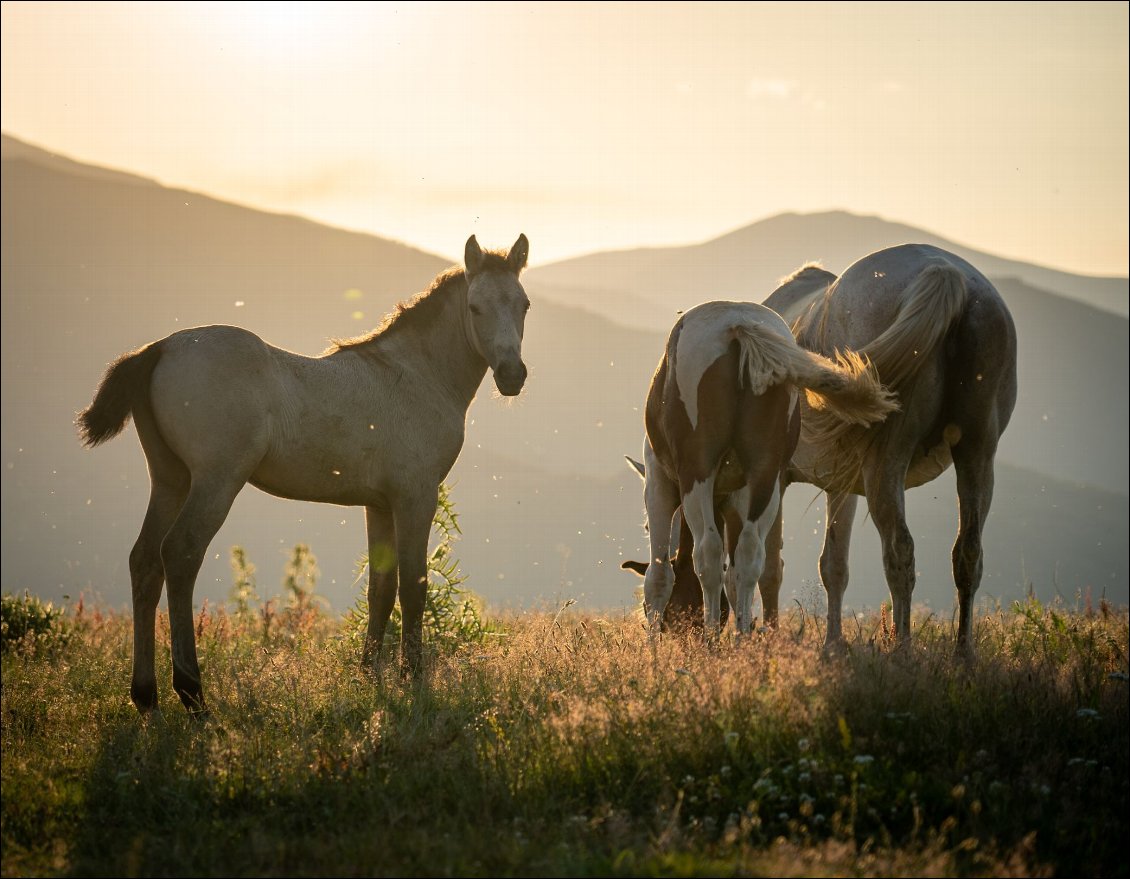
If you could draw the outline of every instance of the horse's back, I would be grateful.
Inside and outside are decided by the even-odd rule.
[[[672,332],[671,339],[677,341],[676,356],[683,356],[682,352],[702,352],[701,356],[711,356],[711,362],[727,349],[733,340],[733,329],[755,324],[771,329],[783,338],[791,340],[792,336],[789,327],[778,313],[770,308],[757,303],[720,300],[700,303],[682,315]]]
[[[234,326],[206,326],[179,331],[158,342],[162,354],[150,381],[150,404],[165,442],[190,469],[209,466],[212,462],[224,459],[252,462],[264,454],[268,444],[269,414],[277,402],[279,386],[274,355],[277,350],[249,331]]]

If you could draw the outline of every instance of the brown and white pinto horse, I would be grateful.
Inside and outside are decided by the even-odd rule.
[[[726,591],[739,635],[751,631],[754,589],[764,569],[766,538],[777,517],[784,472],[800,435],[799,389],[806,389],[811,408],[861,426],[880,420],[898,407],[860,356],[838,352],[835,360],[803,350],[795,342],[787,324],[772,310],[752,303],[708,302],[691,309],[676,322],[650,387],[645,406],[644,493],[652,558],[645,573],[644,608],[651,632],[659,632],[674,583],[671,553],[672,521],[679,510],[693,541],[692,560],[704,602],[703,619],[708,636],[720,628],[725,531],[731,563],[726,575]]]
[[[801,347],[826,354],[849,346],[871,361],[883,383],[899,396],[900,411],[880,424],[867,427],[831,423],[822,413],[805,413],[803,433],[787,474],[788,482],[809,482],[827,491],[826,533],[819,569],[828,599],[827,647],[842,645],[842,601],[848,580],[848,549],[858,495],[864,496],[881,539],[885,573],[892,600],[897,637],[909,638],[911,596],[915,581],[914,542],[905,520],[904,490],[931,481],[953,464],[956,471],[960,524],[952,553],[953,574],[959,601],[958,649],[972,653],[972,603],[982,575],[982,532],[992,499],[995,449],[1013,411],[1017,393],[1015,328],[1010,313],[994,285],[964,259],[931,245],[907,244],[876,251],[853,264],[840,277],[811,266],[801,269],[764,301],[789,321]],[[768,573],[779,566],[780,539],[771,542]],[[780,584],[766,573],[761,582],[763,601]]]

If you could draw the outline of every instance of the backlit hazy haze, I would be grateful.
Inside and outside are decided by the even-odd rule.
[[[1128,7],[1126,3],[670,4],[4,3],[2,7],[2,128],[6,133],[80,160],[120,168],[258,207],[298,213],[335,225],[368,231],[454,258],[471,231],[491,245],[528,233],[535,263],[607,248],[697,242],[773,213],[841,208],[910,223],[994,253],[1087,274],[1126,274],[1128,230]]]

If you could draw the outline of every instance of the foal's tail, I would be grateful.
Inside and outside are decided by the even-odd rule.
[[[867,425],[880,421],[899,408],[895,398],[879,381],[876,370],[865,358],[852,351],[837,353],[834,360],[803,349],[790,336],[786,337],[762,324],[752,323],[734,327],[733,332],[740,348],[740,375],[755,394],[761,394],[772,385],[787,382],[805,390],[810,406],[836,420],[850,424]]]
[[[121,356],[110,364],[90,406],[78,414],[76,421],[83,444],[88,447],[94,447],[114,437],[122,431],[137,405],[143,401],[148,392],[150,377],[161,355],[159,344],[153,343]]]

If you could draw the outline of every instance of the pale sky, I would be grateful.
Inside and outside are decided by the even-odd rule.
[[[783,211],[851,210],[913,225],[988,252],[1086,274],[1128,273],[1128,3],[272,3],[3,3],[1,126],[6,133],[78,160],[118,168],[249,205],[293,213],[402,241],[454,259],[471,232],[485,245],[506,246],[525,231],[534,265],[594,250],[699,242]]]

